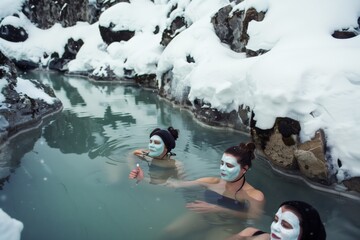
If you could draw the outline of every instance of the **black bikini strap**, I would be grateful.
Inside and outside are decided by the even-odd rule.
[[[245,172],[239,180],[243,178],[244,178],[244,180],[242,184],[239,188],[235,193],[234,198],[235,196],[235,200],[237,200],[236,195],[243,187],[246,181],[245,174]]]

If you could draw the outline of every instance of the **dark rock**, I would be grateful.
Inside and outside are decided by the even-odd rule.
[[[1,81],[6,81],[1,91],[5,98],[0,109],[0,113],[2,125],[0,129],[0,144],[4,143],[8,138],[23,130],[33,127],[40,123],[42,121],[43,117],[55,112],[61,110],[62,106],[61,102],[57,100],[50,104],[40,99],[34,99],[26,95],[27,94],[18,93],[15,88],[17,85],[17,72],[14,64],[0,52],[0,64],[2,67],[0,71]],[[49,86],[35,80],[27,80],[32,82],[35,86],[51,96],[55,97],[53,90]]]
[[[194,58],[190,55],[187,55],[186,58],[187,62],[190,63],[195,63],[195,62]]]
[[[17,68],[18,67],[20,70],[25,71],[32,70],[38,68],[39,66],[39,64],[31,61],[29,60],[20,60],[18,61],[14,59],[13,61]]]
[[[172,12],[176,9],[177,9],[178,5],[176,4],[174,5],[173,5],[167,15],[167,18],[169,18]]]
[[[266,147],[266,145],[274,131],[274,128],[268,129],[261,129],[257,127],[256,126],[256,122],[254,119],[255,116],[253,112],[251,113],[252,115],[250,121],[250,133],[254,142],[259,149],[264,150]]]
[[[15,42],[23,42],[28,38],[28,34],[24,28],[20,27],[18,28],[11,25],[1,25],[0,28],[0,37],[8,41]]]
[[[242,105],[238,107],[238,113],[243,125],[248,128],[249,131],[250,128],[250,121],[251,111],[249,107]]]
[[[80,39],[76,41],[72,38],[70,38],[64,48],[65,48],[65,51],[62,57],[63,59],[67,59],[71,60],[75,59],[78,52],[84,43],[82,39]]]
[[[185,18],[182,16],[178,16],[171,22],[170,26],[163,31],[162,39],[160,43],[161,45],[166,46],[170,43],[172,39],[180,33],[178,30],[185,26],[186,27],[188,27]]]
[[[48,68],[52,70],[55,70],[60,72],[64,72],[68,70],[66,66],[68,62],[76,58],[76,56],[78,52],[84,43],[82,39],[80,39],[76,41],[72,38],[70,38],[67,43],[64,47],[64,53],[61,58],[60,58],[58,53],[56,52],[52,53],[50,57],[51,58],[48,64]]]
[[[355,191],[360,193],[360,177],[354,177],[347,180],[344,180],[342,183],[349,189],[347,190]]]
[[[67,70],[67,69],[63,67],[71,60],[59,58],[53,58],[49,61],[48,68],[51,70],[53,70],[61,72],[66,72]]]
[[[232,35],[232,30],[229,25],[229,14],[232,10],[232,5],[228,5],[218,10],[219,11],[212,17],[211,21],[214,27],[215,32],[216,34],[223,43],[231,44],[234,38],[233,33]]]
[[[340,39],[347,39],[355,37],[358,35],[359,35],[360,29],[360,17],[358,17],[357,21],[358,25],[357,27],[351,30],[349,28],[347,29],[337,30],[331,35],[335,38]]]
[[[119,79],[115,74],[110,68],[109,66],[102,66],[97,69],[96,69],[89,74],[89,77],[94,80],[99,81],[112,81],[119,80]]]
[[[173,74],[172,69],[170,69],[161,76],[161,87],[159,93],[160,96],[165,98],[171,100],[172,98],[170,90],[171,90],[170,88],[166,88],[163,86],[170,85],[171,81],[173,77]]]
[[[242,121],[241,121],[239,116],[239,112],[238,112],[234,110],[230,112],[223,112],[219,111],[215,108],[211,108],[211,105],[203,102],[202,100],[197,99],[193,102],[193,106],[192,110],[196,118],[207,125],[219,127],[227,127],[242,131],[246,131],[246,126],[244,126]]]
[[[260,21],[262,21],[265,17],[266,12],[258,12],[255,10],[257,9],[251,8],[247,10],[245,16],[243,20],[243,26],[242,30],[241,39],[240,41],[242,42],[244,46],[246,46],[249,40],[249,36],[247,33],[248,26],[251,20]],[[261,49],[257,51],[254,53],[260,54],[266,52],[266,50]],[[250,50],[246,49],[246,52]],[[250,57],[249,55],[246,56]]]
[[[137,75],[133,78],[135,81],[135,82],[144,87],[157,89],[157,87],[156,74],[144,74],[142,75]]]
[[[343,30],[345,31],[336,31],[331,35],[335,38],[340,39],[346,39],[355,37],[359,34],[357,32],[353,31],[349,31]]]
[[[59,0],[55,1],[41,0],[29,0],[24,2],[22,9],[22,11],[27,17],[32,22],[36,24],[39,28],[43,29],[47,29],[52,27],[56,23],[60,23],[63,27],[67,27],[75,25],[78,21],[87,22],[91,24],[96,22],[99,20],[99,16],[107,9],[112,6],[120,2],[129,2],[129,0],[114,0],[110,1],[106,0],[97,0],[95,4],[91,3],[87,0]]]
[[[266,52],[266,50],[253,51],[245,48],[249,40],[249,36],[247,32],[249,22],[253,20],[258,21],[262,21],[265,16],[265,12],[258,12],[253,8],[248,9],[246,12],[237,10],[233,12],[231,16],[229,15],[232,11],[232,5],[227,5],[219,10],[212,18],[211,21],[214,27],[215,32],[219,38],[222,42],[228,44],[233,51],[238,52],[246,52],[248,57],[251,56],[255,56]]]
[[[39,28],[43,29],[47,29],[51,27],[56,23],[60,23],[63,27],[67,27],[75,25],[79,21],[87,21],[90,8],[88,8],[88,4],[89,4],[87,0],[77,0],[73,1],[69,0],[59,0],[55,1],[41,0],[29,0],[24,2],[23,8],[23,12],[28,18],[32,22],[36,24]]]
[[[4,68],[0,68],[0,77],[1,81],[7,80],[10,86],[17,86],[16,85],[17,79],[16,81],[17,73],[14,63],[12,62],[0,51],[0,66],[4,66]],[[9,87],[11,88],[13,87]]]
[[[160,29],[158,25],[155,27],[155,31],[154,29],[153,34],[155,34],[155,35],[159,33]]]
[[[99,26],[100,33],[102,38],[105,43],[109,45],[110,44],[113,42],[127,41],[132,38],[135,34],[135,32],[134,31],[126,30],[114,31],[111,29],[115,26],[106,27],[102,26]]]
[[[250,50],[251,49],[246,49],[245,52],[246,52],[246,56],[248,57],[252,57],[264,54],[270,50],[268,50],[260,49],[256,51]]]
[[[295,120],[288,118],[284,117],[286,118],[277,118],[277,123],[276,121],[277,127],[283,138],[283,142],[288,146],[296,144],[294,139],[293,136],[294,135],[298,135],[300,132],[301,128],[299,122]]]

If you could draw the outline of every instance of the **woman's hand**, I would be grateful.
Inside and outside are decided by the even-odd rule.
[[[220,212],[222,208],[217,205],[208,203],[203,201],[197,200],[191,203],[186,204],[186,207],[190,210],[199,213],[211,213]]]
[[[137,167],[131,171],[129,175],[129,179],[137,179],[137,183],[143,180],[144,178],[144,173],[142,169],[140,167],[138,163],[137,166]]]
[[[135,155],[143,158],[148,155],[149,151],[147,150],[141,149],[137,149],[139,150],[136,150],[132,153]]]

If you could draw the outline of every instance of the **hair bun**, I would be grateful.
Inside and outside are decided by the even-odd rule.
[[[242,141],[239,145],[240,148],[246,148],[246,146]]]
[[[168,126],[168,130],[171,134],[176,141],[177,139],[179,134],[179,130],[178,129],[174,129],[171,125],[169,128]]]
[[[254,151],[256,147],[254,143],[253,142],[249,142],[246,144],[246,148],[250,151],[253,152]]]

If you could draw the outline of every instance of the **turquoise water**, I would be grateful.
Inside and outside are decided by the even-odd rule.
[[[24,223],[22,240],[61,239],[110,239],[173,239],[174,236],[165,234],[163,230],[186,212],[185,203],[202,198],[202,190],[197,189],[189,190],[174,189],[143,182],[138,184],[128,179],[129,161],[138,162],[149,176],[161,174],[130,154],[133,150],[147,146],[148,136],[152,129],[159,126],[163,128],[171,125],[181,130],[175,151],[177,160],[183,163],[184,179],[194,179],[206,176],[219,176],[219,160],[225,148],[249,140],[249,136],[229,130],[209,128],[193,120],[192,116],[186,111],[158,98],[156,94],[130,84],[94,83],[82,78],[61,76],[55,73],[34,72],[22,75],[23,78],[35,78],[52,86],[58,98],[63,102],[64,108],[62,112],[46,120],[41,127],[17,136],[2,148],[0,154],[8,159],[3,175],[8,177],[2,181],[0,193],[0,207],[10,215]],[[263,191],[267,199],[264,215],[258,222],[232,219],[223,225],[223,220],[208,220],[208,227],[196,233],[190,232],[186,239],[207,239],[218,234],[231,234],[251,225],[267,231],[277,207],[283,201],[293,199],[308,201],[319,210],[326,227],[329,239],[357,239],[360,234],[360,225],[358,221],[360,210],[360,202],[336,195],[314,190],[300,180],[287,178],[273,171],[263,159],[258,158],[253,162],[253,167],[247,174],[247,180],[254,186]],[[186,232],[189,228],[185,227],[180,232]],[[171,177],[177,174],[170,173],[167,177]]]

